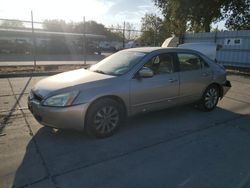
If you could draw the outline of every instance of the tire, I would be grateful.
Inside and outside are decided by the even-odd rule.
[[[201,110],[206,111],[212,111],[216,106],[218,102],[219,98],[219,88],[215,85],[210,85],[205,91],[200,102],[199,106]]]
[[[119,103],[113,100],[108,98],[104,98],[97,101],[91,106],[87,114],[86,119],[86,130],[88,135],[93,136],[99,138],[103,138],[108,137],[112,135],[117,131],[120,126],[123,119],[122,107]]]

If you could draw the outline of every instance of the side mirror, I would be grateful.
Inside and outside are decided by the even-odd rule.
[[[139,72],[139,77],[144,78],[148,78],[153,77],[154,74],[152,70],[151,69],[147,67],[143,67]]]

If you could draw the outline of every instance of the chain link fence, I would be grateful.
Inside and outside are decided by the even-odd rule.
[[[149,44],[142,44],[139,40],[142,32],[134,27],[131,23],[125,21],[119,25],[115,26],[107,27],[94,21],[85,21],[84,16],[82,22],[66,22],[62,20],[46,20],[42,22],[34,21],[33,18],[33,14],[31,11],[31,20],[0,19],[0,70],[2,73],[4,66],[28,66],[34,69],[42,65],[49,64],[78,64],[83,65],[96,63],[105,57],[115,52],[125,48],[130,48],[148,45]]]

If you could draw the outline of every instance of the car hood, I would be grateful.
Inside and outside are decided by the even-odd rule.
[[[114,76],[97,73],[83,69],[77,69],[79,70],[70,71],[62,73],[52,76],[43,79],[36,84],[32,90],[33,92],[42,97],[46,96],[50,93],[61,89],[71,87],[77,85],[93,82],[106,79],[113,78]]]

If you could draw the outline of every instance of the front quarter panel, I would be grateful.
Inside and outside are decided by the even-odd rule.
[[[82,87],[78,96],[74,102],[75,105],[79,104],[90,103],[90,104],[94,101],[102,97],[109,96],[115,96],[121,98],[127,107],[129,103],[129,83],[126,79],[117,77],[117,79],[109,80],[101,82],[98,84],[92,87],[85,88],[84,85]]]

